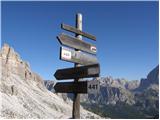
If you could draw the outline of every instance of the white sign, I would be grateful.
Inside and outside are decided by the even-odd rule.
[[[99,80],[90,80],[92,81],[88,81],[88,93],[91,94],[98,94],[100,89],[100,87]]]
[[[61,53],[61,57],[64,59],[70,60],[71,58],[71,51],[65,50],[67,49],[62,49]]]
[[[97,50],[95,46],[91,46],[90,50],[91,48],[91,51],[96,52]]]

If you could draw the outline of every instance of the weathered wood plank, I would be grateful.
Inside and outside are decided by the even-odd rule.
[[[56,86],[55,84],[54,88],[57,93],[87,93],[87,81],[82,81],[84,82],[62,82],[56,83]]]
[[[68,46],[76,49],[84,51],[89,53],[96,54],[97,50],[96,51],[96,46],[91,44],[78,39],[79,38],[72,37],[67,35],[63,33],[61,34],[57,37],[59,41],[62,45]]]
[[[96,37],[90,34],[77,29],[74,27],[67,25],[63,23],[62,22],[61,27],[62,29],[75,33],[83,36],[91,39],[95,41],[96,41]]]
[[[99,64],[95,64],[91,65],[83,66],[71,68],[61,69],[57,70],[54,75],[57,80],[65,80],[69,79],[84,78],[95,77],[99,77],[100,69]]]
[[[97,58],[95,58],[97,57],[83,52],[73,50],[73,49],[68,48],[64,47],[60,47],[60,59],[66,61],[76,63],[78,63],[82,65],[86,65],[97,64],[98,62]]]

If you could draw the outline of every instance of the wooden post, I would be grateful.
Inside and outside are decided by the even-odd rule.
[[[74,93],[73,104],[72,118],[75,119],[80,119],[80,94],[76,93]],[[78,13],[76,16],[76,27],[78,30],[82,30],[82,14]],[[77,38],[82,40],[82,35],[76,34],[76,36]],[[74,67],[75,66],[76,67],[81,65],[76,63],[75,63]],[[78,79],[74,79],[74,82],[78,82],[80,80]]]

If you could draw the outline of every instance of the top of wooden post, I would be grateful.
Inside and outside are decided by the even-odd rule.
[[[82,14],[81,13],[77,13],[76,16],[76,27],[77,29],[82,31]],[[82,35],[79,35],[75,37],[78,37],[76,38],[82,39]]]

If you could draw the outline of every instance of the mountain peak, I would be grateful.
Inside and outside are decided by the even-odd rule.
[[[8,74],[13,73],[18,75],[23,79],[32,79],[34,77],[33,73],[32,73],[28,62],[22,60],[17,52],[13,51],[15,50],[7,44],[5,43],[0,51],[0,55],[2,62],[2,66],[5,66],[1,68],[5,68],[4,72],[2,73]]]
[[[159,84],[159,65],[157,66],[147,75],[147,79],[153,84]]]
[[[150,72],[149,73],[147,76],[147,78],[142,78],[141,81],[139,88],[136,90],[143,90],[151,86],[152,85],[157,84],[155,85],[159,85],[159,65],[158,65]]]

